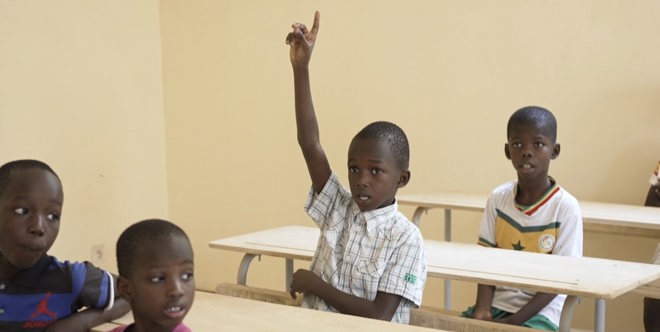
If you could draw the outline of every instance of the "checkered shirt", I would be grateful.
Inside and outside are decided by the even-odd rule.
[[[418,307],[421,303],[426,277],[427,260],[422,236],[418,228],[399,212],[396,203],[376,210],[361,212],[353,200],[351,193],[344,189],[339,182],[337,176],[333,173],[320,193],[316,195],[313,188],[310,192],[305,207],[306,212],[310,215],[321,231],[316,251],[311,264],[311,270],[332,286],[343,292],[373,301],[378,291],[403,296],[401,301],[392,319],[393,322],[408,323],[410,314],[410,308]],[[337,311],[315,295],[304,295],[303,307],[335,312]]]

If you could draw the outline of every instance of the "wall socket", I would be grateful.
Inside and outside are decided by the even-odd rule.
[[[98,244],[91,247],[91,263],[98,265],[104,262],[105,260],[105,246],[102,244]]]

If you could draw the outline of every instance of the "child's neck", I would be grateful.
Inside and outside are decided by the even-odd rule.
[[[517,186],[517,190],[515,199],[516,203],[527,206],[532,205],[542,198],[545,194],[553,185],[553,184],[548,176],[537,179],[527,179],[523,181],[519,180]]]

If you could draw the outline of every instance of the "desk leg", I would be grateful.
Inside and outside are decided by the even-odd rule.
[[[444,237],[446,242],[451,242],[451,209],[444,209],[444,228],[445,233]],[[445,309],[451,310],[451,280],[445,278],[444,283],[444,290],[445,294],[444,303]]]
[[[240,285],[246,285],[247,274],[250,264],[253,259],[253,258],[257,256],[256,254],[245,254],[239,266],[237,277],[237,283]]]
[[[428,210],[428,208],[421,207],[417,207],[413,215],[412,221],[419,229],[422,214]]]
[[[284,289],[288,292],[290,291],[290,286],[292,281],[293,275],[293,259],[291,259],[287,258],[286,260],[285,258],[285,285]]]
[[[605,332],[605,300],[603,299],[596,299],[595,302],[595,313],[594,332]]]
[[[572,321],[574,310],[578,302],[579,298],[578,296],[569,295],[565,299],[561,313],[559,325],[559,332],[570,332],[571,330]]]

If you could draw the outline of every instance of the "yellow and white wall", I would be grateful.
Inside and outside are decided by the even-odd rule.
[[[133,222],[150,217],[168,218],[184,227],[194,242],[197,286],[210,291],[219,281],[233,281],[241,255],[209,249],[207,243],[213,239],[288,224],[312,225],[302,208],[310,182],[295,137],[292,78],[285,37],[294,21],[311,24],[314,10],[321,10],[321,28],[311,64],[312,86],[324,146],[334,169],[344,180],[348,142],[361,127],[374,120],[395,121],[407,131],[411,145],[411,182],[401,193],[448,191],[487,194],[494,186],[516,175],[503,153],[506,120],[515,109],[530,104],[545,106],[557,115],[562,153],[551,165],[551,174],[579,199],[642,205],[648,186],[645,180],[660,157],[660,65],[660,44],[655,42],[660,23],[654,16],[660,9],[657,1],[451,1],[265,1],[211,0],[76,1],[0,0],[0,163],[19,158],[37,158],[50,163],[63,179],[66,199],[62,229],[51,253],[65,259],[90,260],[92,246],[106,249],[100,265],[114,271],[114,243],[121,230]],[[658,239],[586,232],[585,255],[648,262]],[[608,331],[642,331],[642,298],[630,293],[607,303]],[[254,262],[247,282],[264,287],[283,288],[283,262],[265,257]],[[455,212],[453,236],[456,241],[475,242],[480,215],[476,213]],[[422,219],[422,233],[429,238],[442,239],[441,211],[432,211]],[[477,286],[454,282],[454,309],[472,304]],[[593,300],[584,299],[573,324],[584,329],[593,326]],[[429,279],[423,303],[438,306],[442,305],[442,281]],[[413,208],[402,207],[409,217]]]

